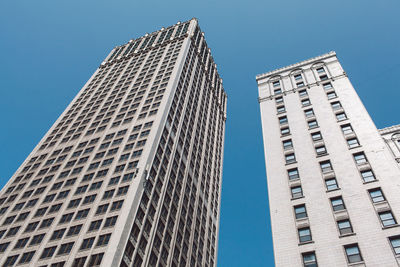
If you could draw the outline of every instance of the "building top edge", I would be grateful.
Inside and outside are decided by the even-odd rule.
[[[332,51],[319,56],[318,56],[293,64],[283,67],[267,72],[260,74],[256,75],[256,80],[257,80],[271,76],[295,68],[308,64],[312,63],[312,62],[321,60],[334,56],[336,56],[336,52],[334,51]]]
[[[379,133],[382,134],[386,134],[391,133],[396,131],[400,131],[400,124],[396,125],[395,125],[387,127],[380,129],[378,129]]]

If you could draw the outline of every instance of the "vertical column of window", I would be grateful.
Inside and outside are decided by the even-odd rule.
[[[293,78],[295,82],[297,88],[300,88],[305,86],[305,83],[304,82],[302,73],[295,73],[293,76]]]

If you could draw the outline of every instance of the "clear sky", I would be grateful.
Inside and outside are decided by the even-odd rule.
[[[4,185],[88,79],[113,47],[145,34],[193,17],[198,18],[223,80],[228,96],[228,118],[226,126],[226,133],[218,266],[273,266],[273,254],[270,228],[263,146],[255,75],[334,50],[378,128],[399,124],[400,70],[400,0],[338,0],[334,1],[296,0],[255,1],[221,0],[185,1],[170,0],[122,1],[87,0],[81,1],[19,0],[5,1],[0,2],[0,47],[1,55],[0,72],[0,188]]]

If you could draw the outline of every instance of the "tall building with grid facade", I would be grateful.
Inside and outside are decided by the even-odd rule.
[[[308,267],[323,266],[399,266],[400,248],[400,228],[398,222],[400,218],[400,171],[395,158],[383,139],[362,103],[333,51],[330,53],[263,74],[257,76],[265,155],[275,261],[277,267],[284,266],[304,266]]]
[[[130,41],[126,44],[114,48],[74,99],[1,191],[0,196],[0,266],[6,266],[186,266],[216,266],[225,121],[226,117],[226,96],[212,56],[196,19],[192,19]]]

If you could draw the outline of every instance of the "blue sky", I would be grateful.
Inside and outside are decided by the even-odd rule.
[[[400,4],[398,0],[373,1],[369,0],[306,1],[292,0],[264,1],[246,0],[195,1],[118,1],[89,0],[81,1],[32,1],[21,0],[17,1],[0,1],[0,49],[2,53],[0,68],[0,170],[0,187],[2,187],[69,103],[113,47],[145,34],[175,23],[197,17],[211,49],[228,95],[228,115],[226,134],[218,266],[273,266],[273,254],[270,228],[263,148],[255,75],[334,50],[378,128],[399,124],[400,107],[398,103],[400,84],[398,77],[400,70],[400,21],[399,16]]]

